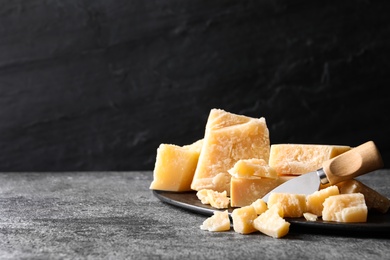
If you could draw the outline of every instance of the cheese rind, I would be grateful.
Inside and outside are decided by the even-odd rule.
[[[269,166],[276,170],[278,175],[300,175],[322,168],[322,164],[323,162],[332,158],[351,149],[351,146],[331,145],[307,144],[272,144],[270,150]]]
[[[223,211],[214,211],[212,216],[208,218],[204,221],[200,227],[202,230],[206,230],[216,232],[226,231],[230,230],[230,221],[229,217],[228,212],[227,210]]]
[[[266,211],[257,217],[253,222],[254,228],[267,235],[275,238],[279,238],[283,237],[288,234],[290,225],[284,218],[283,208],[279,205],[275,204]]]
[[[264,178],[239,178],[233,177],[231,178],[230,193],[230,202],[232,207],[241,207],[249,205],[258,199],[264,196],[273,189],[285,182],[295,177],[280,176],[276,179]]]
[[[390,204],[390,200],[375,190],[369,187],[361,182],[357,180],[348,180],[343,182],[336,184],[340,189],[340,193],[344,194],[357,193],[361,193],[364,195],[366,204],[368,209],[372,209],[377,211],[381,213],[385,213],[389,210]]]
[[[323,189],[319,190],[311,194],[306,196],[307,207],[307,211],[314,214],[318,216],[322,215],[323,208],[323,204],[326,198],[327,198],[333,195],[337,195],[340,193],[338,187],[334,185],[333,185]]]
[[[236,233],[247,234],[257,231],[254,227],[253,224],[254,219],[256,219],[258,215],[257,214],[253,206],[249,205],[251,206],[240,207],[242,208],[237,208],[233,210],[231,215],[232,217],[233,227]]]
[[[269,132],[266,123],[265,118],[253,118],[241,115],[230,113],[220,109],[211,109],[206,125],[202,148],[194,176],[191,186],[192,189],[197,191],[201,189],[212,189],[221,192],[225,190],[230,193],[230,175],[228,172],[238,160],[243,159],[257,158],[262,159],[268,162],[269,158],[270,146]],[[214,179],[218,176],[218,180]]]
[[[155,165],[153,172],[153,180],[150,186],[150,189],[172,191],[191,191],[191,185],[199,157],[199,150],[190,145],[186,147],[170,144],[160,144],[157,150],[157,153]]]
[[[353,193],[349,194],[342,194],[331,196],[326,199],[323,204],[324,208],[322,214],[322,218],[324,221],[347,222],[366,222],[367,218],[368,210],[364,199],[364,195],[360,193]]]
[[[302,217],[304,212],[306,212],[307,208],[306,201],[306,196],[303,194],[280,193],[279,193],[271,193],[268,199],[268,207],[270,208],[274,205],[278,204],[283,208],[284,216],[293,218]]]

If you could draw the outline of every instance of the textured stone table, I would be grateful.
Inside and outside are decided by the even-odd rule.
[[[0,173],[0,259],[174,259],[332,259],[387,259],[390,254],[390,235],[337,233],[295,229],[291,229],[289,234],[281,239],[270,238],[260,233],[241,235],[233,231],[217,233],[202,231],[199,227],[206,217],[164,203],[157,199],[148,188],[152,179],[152,172],[72,172],[20,173]],[[390,197],[390,169],[373,172],[368,175],[360,177],[362,181],[385,195]]]

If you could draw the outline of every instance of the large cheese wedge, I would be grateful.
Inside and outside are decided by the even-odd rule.
[[[191,185],[197,164],[200,152],[200,147],[202,143],[202,139],[190,145],[181,147],[181,146],[170,144],[160,144],[157,150],[157,153],[155,165],[153,172],[153,180],[150,186],[150,189],[172,191],[191,191]]]
[[[211,109],[206,125],[202,148],[194,176],[191,186],[192,190],[211,189],[221,192],[225,190],[230,193],[230,175],[228,172],[238,160],[243,159],[257,158],[262,159],[268,162],[270,149],[270,145],[269,132],[264,118],[253,118],[241,115],[230,113],[220,109]]]
[[[230,220],[227,209],[226,211],[214,211],[212,216],[208,218],[204,221],[200,227],[202,230],[206,230],[216,232],[226,231],[230,230]]]
[[[324,221],[347,222],[366,222],[367,218],[368,210],[364,199],[364,195],[360,193],[353,193],[349,194],[342,194],[331,196],[326,199],[323,204],[324,208],[322,214],[322,218]]]
[[[233,228],[237,233],[246,234],[252,233],[258,230],[254,228],[253,224],[254,218],[255,220],[258,216],[253,206],[249,205],[244,207],[234,209],[232,212],[231,217],[232,215]]]
[[[340,189],[340,193],[344,194],[357,193],[362,193],[364,196],[366,205],[368,209],[372,209],[382,213],[386,213],[390,206],[390,200],[375,190],[369,187],[361,182],[357,180],[348,180],[343,182],[336,184]]]
[[[279,238],[283,237],[288,234],[290,225],[284,218],[283,208],[279,204],[275,204],[266,211],[257,217],[253,222],[254,228],[267,235],[275,238]]]
[[[258,199],[264,196],[273,189],[285,182],[296,177],[286,176],[281,176],[275,179],[265,178],[240,178],[232,177],[230,187],[230,202],[232,207],[241,207],[249,205]]]
[[[351,146],[331,145],[307,144],[272,144],[270,150],[269,166],[276,170],[278,175],[299,175],[316,170],[322,167],[323,162],[332,158],[351,149]]]
[[[326,198],[330,197],[331,196],[340,194],[338,186],[333,185],[317,191],[309,195],[308,194],[306,198],[307,206],[307,211],[314,214],[318,216],[322,215],[323,208],[323,204]]]
[[[307,209],[306,200],[306,196],[303,194],[280,193],[271,193],[268,199],[268,207],[270,208],[274,205],[275,205],[279,204],[283,209],[284,215],[284,217],[289,217],[293,218],[302,217],[304,212],[305,213]]]

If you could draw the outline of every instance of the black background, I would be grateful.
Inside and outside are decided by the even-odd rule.
[[[303,143],[336,144],[355,146],[372,139],[380,149],[387,169],[390,162],[390,152],[388,95],[390,60],[390,1],[287,1],[282,0],[242,1],[206,1],[84,0],[54,1],[33,0],[29,1],[0,1],[0,171],[106,171],[153,170],[157,147],[160,143],[189,144],[203,137],[207,116],[211,108],[221,108],[233,113],[266,118],[272,143]]]

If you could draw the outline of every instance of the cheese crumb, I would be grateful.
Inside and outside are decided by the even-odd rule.
[[[206,219],[200,227],[202,230],[206,230],[215,232],[228,231],[230,230],[230,221],[229,217],[228,212],[227,210],[223,211],[214,211],[212,216]]]

